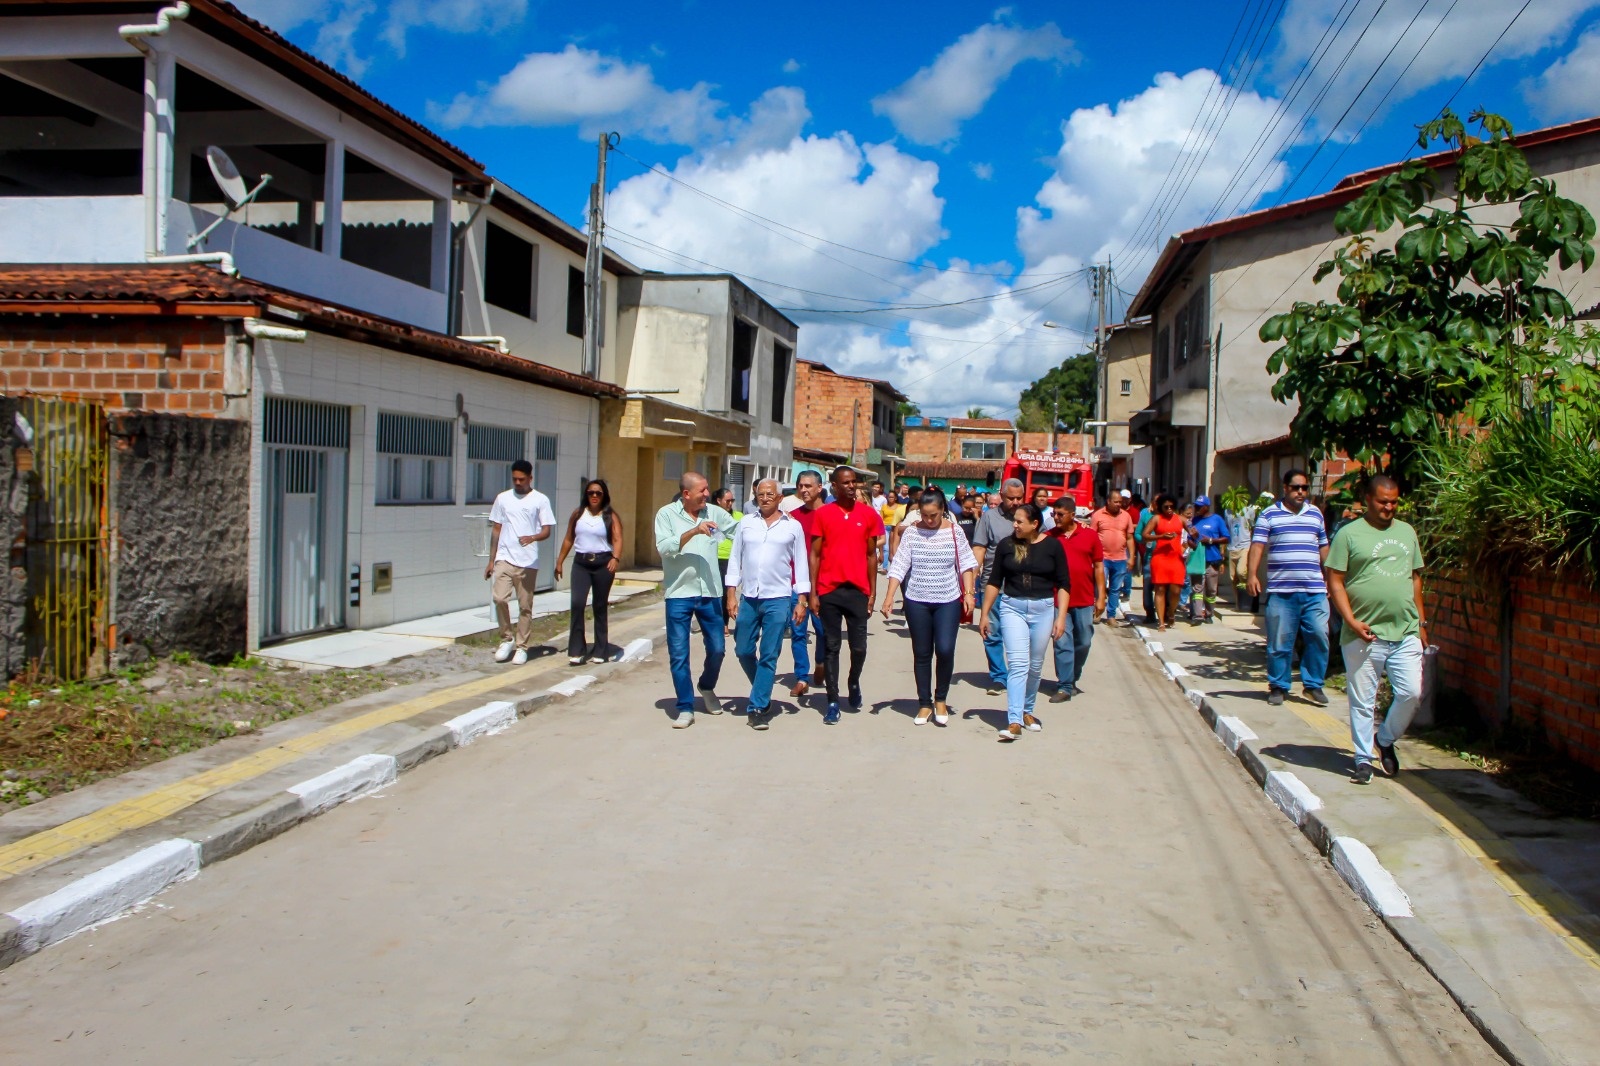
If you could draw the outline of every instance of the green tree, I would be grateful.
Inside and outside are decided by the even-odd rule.
[[[1044,432],[1050,430],[1052,407],[1058,404],[1057,429],[1071,431],[1095,414],[1096,367],[1093,353],[1087,352],[1069,358],[1033,382],[1022,392],[1019,407],[1018,428],[1027,432]]]
[[[969,419],[984,419],[988,417],[986,411],[981,407],[972,407],[967,410],[965,417]]]
[[[1471,135],[1456,114],[1446,111],[1419,129],[1419,148],[1442,142],[1452,154],[1452,188],[1444,206],[1432,206],[1441,170],[1413,161],[1377,181],[1335,215],[1335,230],[1352,239],[1314,275],[1317,281],[1338,272],[1337,301],[1297,302],[1289,312],[1271,317],[1258,332],[1263,341],[1281,343],[1267,361],[1276,400],[1300,402],[1290,428],[1298,446],[1312,458],[1340,452],[1413,482],[1421,473],[1420,446],[1462,413],[1484,422],[1573,394],[1594,397],[1596,333],[1573,325],[1574,310],[1562,292],[1543,283],[1553,261],[1587,270],[1594,261],[1595,220],[1582,205],[1559,195],[1553,182],[1534,175],[1503,117],[1478,111],[1469,117],[1483,135]],[[1374,237],[1399,224],[1402,230],[1392,250],[1375,246]]]

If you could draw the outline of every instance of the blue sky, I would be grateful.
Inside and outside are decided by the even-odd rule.
[[[1404,156],[1415,129],[1456,92],[1456,110],[1496,109],[1523,130],[1600,113],[1600,0],[1383,0],[1225,0],[1221,2],[987,6],[955,3],[755,5],[623,2],[585,10],[516,0],[255,0],[244,7],[472,153],[500,178],[572,221],[580,222],[599,130],[619,130],[625,155],[612,155],[610,215],[615,249],[644,266],[661,269],[733,268],[803,324],[802,355],[893,380],[935,412],[979,404],[1004,413],[1025,383],[1082,346],[1091,300],[1081,269],[1110,258],[1120,287],[1134,292],[1167,235],[1190,225],[1323,190],[1344,174]],[[674,175],[647,174],[635,159]]]

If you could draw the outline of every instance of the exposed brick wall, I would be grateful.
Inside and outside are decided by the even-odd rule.
[[[797,363],[794,411],[794,446],[846,455],[850,452],[852,411],[857,400],[860,406],[856,416],[856,450],[859,456],[874,446],[872,417],[874,389],[870,382],[845,378],[819,369],[803,361]]]
[[[961,445],[964,440],[995,440],[1005,443],[1008,457],[1015,446],[1023,450],[1049,451],[1050,446],[1049,432],[1024,432],[1017,434],[1010,429],[957,427],[953,429],[940,427],[908,426],[905,430],[904,455],[909,462],[962,462]],[[1057,434],[1056,447],[1061,453],[1086,455],[1093,444],[1092,434]]]
[[[1478,590],[1451,575],[1429,577],[1425,600],[1430,626],[1430,639],[1440,646],[1441,686],[1461,691],[1487,723],[1498,723],[1505,679],[1501,664],[1509,661],[1509,717],[1542,729],[1551,742],[1576,762],[1600,770],[1600,594],[1584,586],[1540,575],[1514,578],[1509,589]],[[1510,596],[1509,626],[1503,626],[1503,593]]]
[[[71,319],[9,316],[0,329],[0,392],[10,396],[33,395],[101,403],[109,413],[164,412],[216,418],[224,412],[225,335],[222,323],[192,318],[172,319],[114,317],[98,320],[77,316]]]

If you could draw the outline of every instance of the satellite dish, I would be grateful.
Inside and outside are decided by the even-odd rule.
[[[232,210],[240,206],[247,196],[247,185],[235,164],[222,148],[212,145],[204,150],[209,169]]]

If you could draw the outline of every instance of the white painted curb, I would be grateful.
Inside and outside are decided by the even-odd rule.
[[[1213,729],[1217,739],[1230,751],[1236,754],[1241,744],[1246,741],[1259,739],[1252,729],[1239,718],[1230,716],[1217,716]]]
[[[516,705],[507,701],[496,701],[462,714],[444,723],[451,734],[456,747],[465,746],[483,737],[502,731],[515,723],[518,719]]]
[[[1338,837],[1333,840],[1329,855],[1337,872],[1368,904],[1374,911],[1385,917],[1412,917],[1413,913],[1407,896],[1369,848],[1357,839],[1349,837]]]
[[[286,791],[300,797],[308,815],[319,814],[360,794],[393,782],[397,775],[395,758],[389,755],[366,754],[323,774],[290,787]]]
[[[1157,655],[1163,651],[1164,647],[1161,642],[1153,641],[1146,641],[1146,648],[1147,652],[1152,655]]]
[[[1148,642],[1150,631],[1144,627],[1135,625],[1133,630],[1140,641]]]
[[[1264,787],[1266,794],[1297,827],[1303,826],[1308,814],[1322,808],[1323,802],[1293,773],[1285,771],[1271,771],[1267,775]]]
[[[10,912],[21,928],[22,951],[28,955],[149,899],[174,883],[194,877],[200,869],[200,845],[184,839],[171,839],[148,847],[102,869],[86,875],[56,891]]]
[[[1163,667],[1169,678],[1175,681],[1180,677],[1184,676],[1188,676],[1188,672],[1182,665],[1171,662],[1164,662]]]
[[[649,659],[653,651],[654,643],[651,638],[641,637],[630,642],[625,648],[617,662],[635,662]]]
[[[596,675],[582,674],[571,678],[559,684],[550,687],[549,692],[565,697],[571,697],[584,690],[597,680]]]

